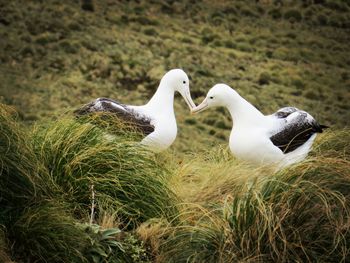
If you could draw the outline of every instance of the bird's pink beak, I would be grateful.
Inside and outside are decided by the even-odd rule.
[[[192,111],[192,109],[196,107],[196,106],[192,99],[189,91],[188,91],[181,93],[180,91],[180,93],[184,99],[191,111]]]
[[[204,110],[208,107],[208,102],[206,97],[201,104],[200,104],[196,107],[192,108],[191,113],[194,114],[198,113]]]

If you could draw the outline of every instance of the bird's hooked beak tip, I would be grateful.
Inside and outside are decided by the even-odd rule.
[[[191,115],[194,115],[200,112],[201,110],[202,109],[197,109],[197,107],[192,109],[191,110]]]
[[[204,110],[208,107],[208,103],[206,99],[204,99],[204,101],[202,103],[195,107],[191,109],[191,114],[196,114]]]

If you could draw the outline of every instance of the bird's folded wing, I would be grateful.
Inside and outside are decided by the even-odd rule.
[[[78,116],[96,113],[99,112],[104,112],[113,114],[123,121],[134,126],[146,135],[151,134],[154,130],[154,125],[150,122],[152,122],[151,118],[132,109],[125,105],[113,100],[106,98],[99,98],[83,106],[75,111],[73,112]]]
[[[306,112],[298,110],[295,108],[289,107],[278,110],[274,115],[278,120],[279,125],[275,131],[271,135],[270,139],[274,145],[278,147],[283,153],[288,153],[296,149],[304,144],[314,134],[318,132],[322,132],[323,126],[319,125],[311,115]]]

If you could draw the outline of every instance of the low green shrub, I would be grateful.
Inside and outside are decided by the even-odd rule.
[[[274,8],[276,9],[273,9],[269,11],[268,12],[269,15],[274,19],[278,19],[282,18],[282,14],[280,9]]]
[[[265,85],[270,83],[271,79],[271,75],[267,72],[263,72],[261,73],[260,73],[258,81],[259,85]]]
[[[300,22],[302,19],[303,18],[301,12],[299,10],[293,9],[291,9],[287,11],[284,14],[284,19],[285,19],[291,22]]]
[[[328,18],[327,16],[323,14],[319,14],[318,16],[317,14],[317,20],[318,24],[324,26],[328,24]]]
[[[157,36],[158,34],[157,30],[155,28],[151,27],[148,27],[144,29],[143,32],[145,34],[149,36]]]
[[[95,10],[94,1],[92,0],[82,0],[81,3],[81,7],[83,10],[93,12]]]
[[[204,28],[201,32],[201,39],[203,44],[207,44],[213,41],[219,37],[209,28]]]

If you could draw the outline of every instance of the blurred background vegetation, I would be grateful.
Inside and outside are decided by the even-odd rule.
[[[34,1],[20,0],[6,1],[0,0],[0,102],[15,106],[22,121],[29,125],[35,121],[50,119],[99,97],[108,97],[129,104],[144,104],[155,91],[162,75],[171,68],[182,68],[190,75],[192,96],[198,104],[210,87],[216,83],[223,82],[238,90],[243,96],[266,114],[272,113],[280,107],[291,105],[307,110],[322,123],[338,128],[348,126],[350,119],[349,101],[350,97],[350,2],[337,0],[310,0],[288,1],[273,0],[241,1],[206,1],[163,1],[159,0],[143,1],[86,0]],[[178,137],[172,149],[179,152],[204,149],[211,145],[226,142],[231,126],[231,121],[227,113],[219,108],[194,117],[190,116],[184,102],[178,96],[175,105],[179,129]]]

